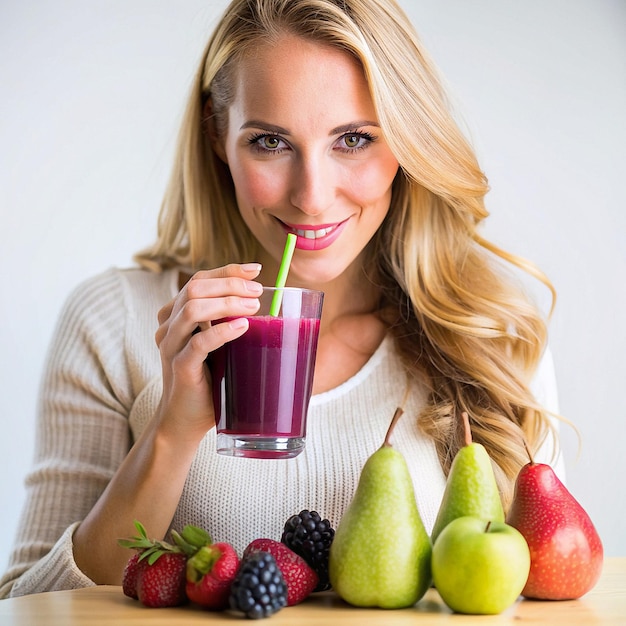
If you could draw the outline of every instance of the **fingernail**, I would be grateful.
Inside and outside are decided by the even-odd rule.
[[[252,293],[257,294],[261,294],[263,291],[263,287],[260,283],[253,281],[246,281],[245,284],[246,290]]]
[[[243,328],[248,326],[248,320],[245,318],[238,318],[229,322],[229,327],[234,330],[239,330]]]
[[[260,263],[246,263],[241,265],[241,269],[245,272],[250,272],[248,273],[256,272],[256,273],[260,272],[260,271],[262,267]]]

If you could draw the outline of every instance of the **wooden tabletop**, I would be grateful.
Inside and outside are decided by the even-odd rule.
[[[547,602],[520,600],[499,616],[469,616],[453,614],[445,606],[436,591],[432,588],[413,608],[398,610],[358,609],[347,605],[331,592],[313,594],[303,604],[283,609],[262,623],[277,625],[301,626],[326,625],[336,626],[347,625],[360,626],[364,625],[391,626],[398,624],[447,624],[458,625],[482,623],[494,626],[506,624],[519,626],[526,623],[550,626],[557,624],[577,625],[612,624],[623,626],[626,622],[626,557],[606,559],[602,576],[595,588],[581,599],[573,601]],[[50,592],[0,601],[0,626],[120,626],[135,625],[162,626],[206,624],[233,624],[237,622],[250,623],[239,614],[228,612],[212,613],[191,605],[165,609],[149,609],[124,596],[120,587],[100,586],[68,591]]]

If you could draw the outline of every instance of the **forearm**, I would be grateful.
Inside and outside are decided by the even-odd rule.
[[[118,540],[135,534],[134,520],[139,520],[146,526],[149,536],[160,539],[166,534],[179,501],[199,440],[189,437],[175,439],[164,433],[156,419],[148,424],[96,504],[74,533],[74,558],[79,568],[96,584],[120,584],[124,566],[130,556],[128,550],[118,545]]]

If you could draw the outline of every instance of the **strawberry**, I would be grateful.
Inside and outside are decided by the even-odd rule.
[[[172,535],[176,544],[188,557],[186,569],[186,592],[190,600],[206,608],[219,610],[227,608],[231,584],[235,577],[239,566],[239,559],[236,552],[232,546],[226,543],[213,543],[211,537],[205,530],[191,525],[186,525],[180,534],[173,529]]]
[[[305,560],[294,552],[283,543],[265,538],[259,538],[251,542],[246,548],[243,554],[243,559],[255,552],[268,552],[274,557],[287,585],[287,606],[292,606],[301,602],[312,593],[318,584],[319,578],[315,571],[307,564]]]
[[[186,557],[183,553],[167,552],[160,555],[152,564],[148,564],[139,571],[137,578],[137,595],[140,602],[148,607],[156,608],[176,606],[182,604],[187,600],[185,586]]]
[[[136,521],[135,526],[139,534],[131,539],[120,540],[119,544],[137,551],[128,561],[124,571],[122,588],[125,595],[137,599],[147,607],[163,607],[180,605],[187,600],[185,589],[186,556],[180,548],[163,541],[149,539],[145,529],[141,523]]]
[[[123,593],[127,596],[134,599],[138,599],[137,592],[137,579],[139,574],[139,570],[145,565],[146,561],[140,561],[141,552],[137,552],[128,560],[123,573],[123,580],[122,585]]]
[[[186,590],[188,598],[195,603],[210,609],[219,610],[227,608],[229,601],[229,596],[231,585],[239,568],[239,558],[233,547],[227,543],[214,543],[199,548],[195,554],[188,559],[186,573]]]

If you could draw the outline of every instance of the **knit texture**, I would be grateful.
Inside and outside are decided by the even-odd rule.
[[[0,583],[0,598],[94,585],[74,564],[72,547],[72,532],[94,505],[146,423],[154,416],[162,390],[160,356],[154,340],[158,310],[177,293],[177,272],[172,270],[157,274],[138,269],[112,269],[77,286],[64,305],[49,351],[40,393],[34,466],[26,479],[26,500],[9,566]],[[392,416],[405,395],[407,379],[395,353],[392,340],[387,337],[359,373],[339,387],[312,397],[309,409],[305,452],[291,460],[264,460],[224,457],[215,453],[215,428],[209,431],[199,447],[171,525],[175,529],[190,523],[207,529],[215,541],[231,542],[240,554],[252,539],[263,537],[279,540],[286,518],[305,508],[314,509],[337,526],[354,493],[362,468],[368,457],[380,447]],[[446,482],[432,442],[419,432],[416,419],[427,398],[424,382],[415,378],[402,417],[393,433],[392,444],[405,456],[414,484],[418,507],[428,533],[432,528]],[[538,382],[538,397],[557,409],[551,361],[544,361]]]

